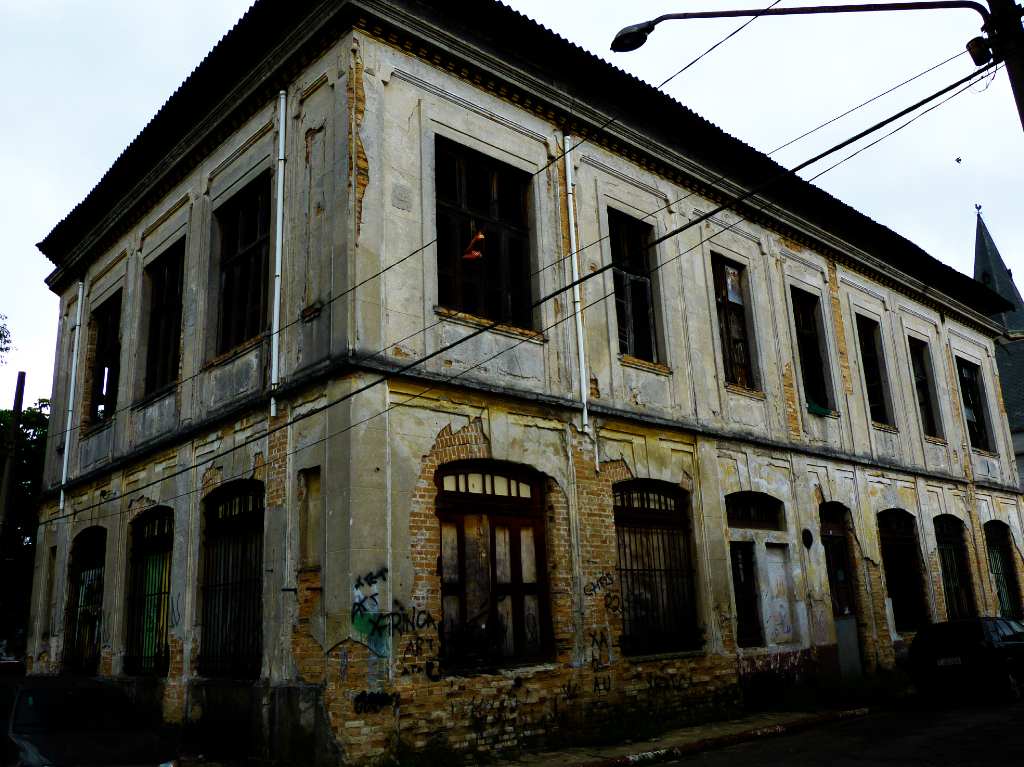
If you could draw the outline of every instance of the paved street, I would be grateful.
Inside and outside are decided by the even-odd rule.
[[[868,767],[875,765],[941,765],[945,767],[964,765],[1024,765],[1024,702],[1011,706],[965,707],[929,710],[908,706],[905,710],[875,714],[865,718],[826,726],[791,736],[764,739],[720,750],[703,753],[671,763],[681,765],[742,765],[746,767],[777,765],[816,765]]]

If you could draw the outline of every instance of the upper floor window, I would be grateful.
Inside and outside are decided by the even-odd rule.
[[[269,174],[264,173],[241,190],[219,208],[214,213],[219,237],[219,297],[217,353],[224,353],[260,334],[266,329],[269,261],[271,194]]]
[[[863,372],[871,421],[886,425],[893,425],[893,421],[887,385],[885,359],[879,322],[858,313],[855,318]]]
[[[117,406],[121,348],[120,334],[122,293],[118,290],[93,311],[90,321],[87,361],[86,414],[88,423],[97,423],[109,420],[114,414]]]
[[[613,489],[618,571],[623,613],[622,651],[626,654],[654,653],[700,648],[703,638],[697,616],[692,530],[690,525],[687,495],[682,489],[670,483],[646,480],[618,482]]]
[[[957,356],[956,361],[963,408],[970,443],[973,448],[989,451],[991,446],[982,386],[980,367]]]
[[[177,380],[179,371],[182,304],[183,265],[185,249],[185,240],[181,239],[145,269],[145,279],[148,302],[148,327],[146,353],[145,393],[147,395],[160,390]]]
[[[922,427],[925,435],[938,438],[942,437],[941,422],[934,393],[934,383],[928,342],[911,336],[907,338]]]
[[[529,236],[528,195],[530,175],[438,135],[436,140],[437,260],[439,302],[441,306],[491,320],[529,329],[533,327]]]
[[[125,656],[125,669],[128,673],[162,675],[167,674],[169,659],[168,630],[170,622],[169,607],[171,553],[173,545],[173,512],[170,508],[159,507],[143,513],[131,523],[131,548],[129,569],[127,650]]]
[[[805,398],[809,412],[820,415],[826,414],[834,411],[834,402],[825,362],[826,356],[820,302],[817,295],[792,286],[791,291],[798,353]]]
[[[447,667],[500,665],[545,657],[550,651],[550,622],[548,602],[542,489],[538,475],[497,461],[457,462],[442,468],[438,475],[437,515],[441,525],[441,552],[439,572],[441,578],[442,616],[440,632],[442,663]]]
[[[608,209],[609,238],[612,257],[619,350],[621,354],[652,362],[657,362],[656,333],[649,250],[653,230],[651,226],[613,209]]]
[[[712,266],[719,330],[726,383],[749,389],[756,389],[753,369],[750,337],[751,333],[747,310],[746,270],[744,266],[725,259],[715,254],[712,258]]]

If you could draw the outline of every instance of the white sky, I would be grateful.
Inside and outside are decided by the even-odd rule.
[[[0,174],[4,178],[0,223],[4,236],[0,313],[6,314],[16,347],[0,370],[0,407],[11,407],[16,371],[27,370],[27,402],[50,395],[58,304],[42,281],[53,267],[34,246],[90,189],[179,84],[248,7],[246,0],[177,0],[172,4],[129,0],[0,0]],[[979,33],[980,19],[970,10],[759,19],[666,87],[668,93],[729,133],[766,152],[823,121],[962,50],[967,40]],[[987,224],[1009,267],[1024,275],[1024,218],[1019,215],[1024,164],[1024,136],[1004,71],[985,89],[979,85],[819,179],[822,188],[914,241],[936,257],[962,271],[972,272],[976,203],[982,203]],[[659,83],[743,21],[735,20],[665,22],[640,51],[613,55],[607,47],[618,28],[667,12],[765,6],[769,0],[683,0],[660,2],[516,0],[509,4],[564,36],[653,84]],[[966,55],[773,157],[790,167],[972,71]],[[840,154],[805,172],[807,178],[844,155]],[[782,6],[812,3],[783,0]]]

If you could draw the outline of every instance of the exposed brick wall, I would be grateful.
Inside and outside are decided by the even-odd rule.
[[[844,390],[849,395],[853,393],[853,387],[846,336],[844,315],[841,303],[836,262],[829,260],[828,265],[828,279],[829,291],[837,353]]]

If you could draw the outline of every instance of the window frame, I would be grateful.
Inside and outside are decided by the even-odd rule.
[[[72,540],[67,565],[67,586],[64,631],[64,642],[62,650],[62,669],[66,672],[91,676],[97,673],[101,658],[103,623],[106,617],[103,605],[105,599],[106,563],[108,530],[101,526],[90,526],[78,532]],[[90,595],[87,588],[76,587],[85,572],[91,575],[86,587],[93,587]],[[83,624],[83,617],[93,619],[90,624]],[[86,564],[93,564],[89,568],[82,565],[84,559]]]
[[[995,452],[991,426],[992,422],[987,401],[987,389],[985,385],[982,365],[974,362],[959,354],[954,354],[957,380],[960,393],[961,406],[969,445],[972,449],[990,453]],[[972,399],[976,399],[975,407],[969,407],[967,393],[964,372],[971,368],[976,372],[973,384]],[[972,423],[969,413],[975,416]],[[978,425],[980,420],[980,432]]]
[[[813,415],[833,415],[836,411],[836,399],[824,317],[824,304],[821,293],[790,283],[790,301],[797,360],[800,370],[806,410]],[[803,326],[807,319],[801,316],[808,307],[811,313],[810,322],[812,326],[810,330]]]
[[[885,353],[885,349],[881,318],[862,312],[854,311],[854,325],[857,338],[861,372],[868,415],[872,423],[885,427],[896,428],[895,413],[892,400],[887,358]],[[878,383],[874,385],[869,377],[869,362],[876,375]],[[866,339],[863,325],[871,323],[870,336]],[[872,391],[877,391],[881,401],[873,401]],[[869,357],[865,355],[865,351],[871,351]]]
[[[1000,617],[1008,620],[1019,621],[1024,615],[1024,604],[1022,604],[1021,591],[1015,560],[1011,528],[1001,520],[992,519],[983,524],[983,533],[989,570],[997,597]],[[998,562],[994,561],[994,554]]]
[[[967,547],[965,522],[954,515],[940,514],[933,518],[933,525],[939,562],[940,576],[948,621],[978,616],[978,604],[974,589],[973,576],[970,565],[970,554]],[[957,599],[951,599],[951,591],[956,595]],[[959,585],[959,589],[949,587]]]
[[[712,295],[716,313],[717,329],[725,383],[749,391],[761,391],[761,386],[756,358],[757,348],[750,288],[749,265],[722,255],[715,251],[711,251]],[[736,270],[742,304],[731,300],[726,269]],[[732,351],[738,342],[742,342],[746,359],[745,364],[736,360]],[[743,338],[734,338],[734,331],[742,327]]]
[[[650,244],[655,234],[655,226],[613,207],[607,207],[606,211],[615,300],[614,304],[619,354],[652,363],[661,363],[655,281],[651,269],[653,251]],[[640,291],[642,299],[646,301],[646,321],[641,320],[642,308],[635,307],[636,291]]]
[[[174,536],[174,511],[167,506],[158,506],[140,513],[129,525],[130,546],[127,564],[126,614],[125,629],[126,634],[124,664],[126,674],[162,677],[166,676],[169,666],[170,586]],[[149,555],[164,560],[157,565],[162,571],[158,578],[159,582],[154,582]],[[147,613],[155,607],[156,614],[154,633],[163,636],[147,637],[151,622]],[[150,640],[155,649],[153,653],[145,652]],[[144,573],[137,569],[144,566]]]
[[[532,196],[533,192],[532,176],[525,171],[441,134],[435,134],[433,144],[435,164],[433,177],[436,224],[436,262],[438,307],[520,329],[534,331],[537,323],[534,301]],[[472,203],[470,187],[475,174],[487,177],[490,188],[485,210]],[[483,254],[474,260],[463,257],[473,248],[475,232],[490,233],[474,247]],[[506,212],[506,206],[519,207],[518,218]],[[447,184],[442,182],[442,175],[449,166],[452,172]],[[518,264],[512,252],[517,246],[520,252]],[[443,167],[449,157],[453,165]]]
[[[736,629],[735,642],[737,647],[746,649],[766,647],[766,643],[761,605],[761,597],[758,583],[757,546],[755,540],[729,540],[730,565]],[[748,573],[748,577],[740,578],[744,572]],[[743,584],[742,591],[736,586]]]
[[[187,240],[183,235],[146,264],[143,270],[146,300],[145,359],[143,397],[147,398],[175,385],[180,380],[181,342],[183,313],[184,277]]]
[[[84,423],[89,426],[110,423],[116,414],[120,390],[120,381],[122,346],[121,342],[123,310],[123,288],[118,287],[107,295],[90,313],[89,326],[90,344],[93,356],[88,371],[88,387]]]
[[[910,362],[915,395],[918,405],[922,433],[927,437],[941,440],[945,438],[945,434],[935,381],[935,370],[932,358],[930,341],[909,333],[907,339],[908,358]],[[920,368],[917,360],[920,356]],[[929,431],[929,420],[931,425],[931,431]]]

